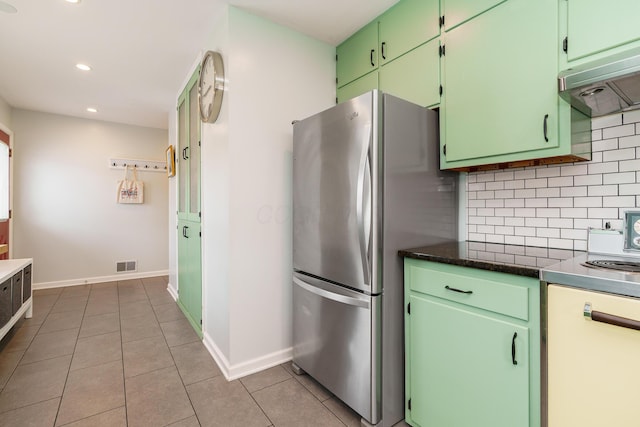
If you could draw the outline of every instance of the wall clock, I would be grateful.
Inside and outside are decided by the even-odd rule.
[[[217,120],[221,107],[224,88],[224,70],[222,57],[218,52],[208,51],[203,56],[198,84],[198,101],[201,120],[207,123],[213,123]]]

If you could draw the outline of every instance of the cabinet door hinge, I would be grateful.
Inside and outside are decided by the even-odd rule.
[[[439,56],[441,57],[445,56],[445,45],[441,45],[439,48]]]
[[[447,156],[446,155],[446,150],[447,152],[446,148],[446,144],[444,144],[443,147],[443,155]]]
[[[12,209],[10,209],[9,212],[9,219],[12,219]]]
[[[13,151],[10,147],[9,152],[9,157],[11,158],[12,157],[12,153]]]
[[[565,53],[568,53],[568,37],[565,37],[563,40],[562,48]]]
[[[336,54],[335,57],[336,63],[338,60],[338,54]]]
[[[411,399],[409,399],[408,402],[408,410],[411,410],[412,406],[411,403]]]
[[[201,218],[201,211],[198,212],[198,217]]]
[[[199,233],[199,237],[203,236],[202,235],[200,231]]]
[[[407,313],[410,314],[410,303],[408,303],[407,306]]]
[[[199,139],[198,144],[198,146],[201,147],[201,142]]]
[[[338,104],[338,97],[335,98],[335,103]]]
[[[441,84],[439,87],[439,95],[442,96],[443,94],[443,87]]]
[[[202,327],[202,319],[200,319],[200,324]]]
[[[439,27],[444,27],[445,23],[445,16],[443,15],[439,17]]]
[[[336,76],[335,82],[337,86],[338,84],[338,78]]]

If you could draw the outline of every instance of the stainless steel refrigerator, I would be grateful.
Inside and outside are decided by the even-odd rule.
[[[378,91],[372,91],[293,124],[293,368],[298,371],[305,371],[359,414],[371,425],[391,426],[404,418],[404,349],[402,260],[396,253],[401,249],[457,239],[457,173],[439,171],[438,113]]]

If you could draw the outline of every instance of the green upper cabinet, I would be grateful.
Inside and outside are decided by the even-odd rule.
[[[197,85],[199,74],[199,68],[190,79],[178,100],[178,136],[177,159],[178,181],[178,214],[180,219],[186,219],[200,222],[200,120],[198,108],[198,90]]]
[[[337,68],[337,87],[341,87],[378,68],[378,24],[377,20],[367,25],[338,46],[336,50]]]
[[[640,2],[636,0],[567,0],[567,16],[568,48],[567,53],[569,62],[583,57],[640,40],[640,31],[638,27],[638,18],[640,14]]]
[[[340,103],[370,91],[378,88],[378,71],[373,71],[337,89],[337,103]]]
[[[440,39],[434,39],[382,66],[379,70],[379,89],[385,92],[425,107],[430,107],[439,104],[440,100],[439,86],[440,82],[439,55]]]
[[[381,66],[389,62],[420,45],[440,35],[439,16],[439,0],[402,0],[379,17],[379,56]]]
[[[445,55],[443,59],[443,97],[441,105],[441,165],[443,169],[456,168],[563,155],[565,147],[560,148],[559,127],[559,100],[556,83],[558,68],[558,34],[557,23],[558,7],[557,0],[510,0],[447,32],[444,37]],[[567,151],[571,151],[571,138],[566,141]]]
[[[444,26],[447,31],[469,20],[487,10],[507,0],[441,0],[442,4],[442,11],[444,18]]]

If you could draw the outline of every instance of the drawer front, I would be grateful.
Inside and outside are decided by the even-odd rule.
[[[16,314],[22,305],[22,271],[13,276],[12,283],[12,315]]]
[[[11,294],[12,280],[8,279],[0,285],[0,328],[4,326],[11,319],[12,315],[12,301]]]
[[[529,317],[528,306],[529,291],[527,287],[514,284],[526,278],[517,276],[443,264],[411,260],[406,260],[405,265],[405,280],[411,290],[451,301],[528,321]]]
[[[24,275],[23,280],[23,302],[26,302],[31,296],[32,282],[31,265],[28,265],[23,271]]]

